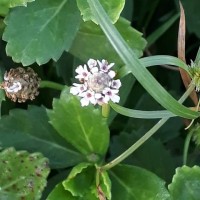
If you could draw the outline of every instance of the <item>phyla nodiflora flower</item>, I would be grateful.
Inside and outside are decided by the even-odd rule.
[[[192,84],[194,84],[197,92],[199,92],[200,90],[200,62],[197,63],[199,64],[197,64],[191,60],[191,65],[189,65],[189,72],[192,80]]]
[[[80,83],[73,83],[73,85],[70,90],[70,94],[71,93],[80,97],[81,99],[81,104],[82,106],[86,106],[90,103],[95,104],[93,105],[100,104],[98,105],[107,104],[110,100],[117,104],[120,100],[120,98],[118,94],[119,92],[119,88],[121,87],[121,83],[120,79],[114,80],[115,75],[117,74],[112,70],[110,69],[114,66],[114,62],[109,64],[106,60],[98,61],[100,60],[89,59],[87,63],[88,64],[80,65],[75,70],[77,74],[75,78],[79,80]]]

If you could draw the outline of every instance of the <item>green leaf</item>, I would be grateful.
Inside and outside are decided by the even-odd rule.
[[[80,164],[74,167],[67,178],[67,179],[62,182],[63,186],[64,186],[65,190],[67,190],[74,196],[84,197],[85,195],[95,182],[95,167],[93,166],[89,163],[80,163]]]
[[[72,196],[69,191],[66,191],[63,186],[62,183],[59,183],[49,195],[46,200],[79,200],[81,199]]]
[[[0,3],[0,15],[3,16],[5,16],[8,12],[10,7],[11,8],[18,6],[27,6],[27,2],[32,2],[36,0],[1,0]]]
[[[187,108],[179,103],[160,85],[152,75],[145,67],[137,57],[136,55],[130,48],[112,24],[102,7],[98,0],[88,0],[89,3],[93,12],[101,27],[104,32],[112,45],[125,64],[140,83],[151,95],[155,100],[159,102],[162,106],[173,113],[177,115],[185,118],[192,119],[197,118],[200,114]]]
[[[81,27],[71,47],[70,52],[71,53],[82,60],[87,61],[89,57],[90,58],[101,59],[103,58],[111,62],[117,63],[115,64],[119,66],[123,64],[123,62],[115,51],[102,31],[99,26],[91,22],[81,23]],[[142,56],[144,47],[145,49],[146,42],[142,37],[142,33],[139,32],[135,29],[131,27],[130,22],[123,18],[120,18],[115,25],[115,26],[129,46],[136,54],[138,58],[139,57]],[[94,48],[95,46],[95,52],[94,50],[93,46]]]
[[[82,107],[80,103],[80,99],[75,96],[71,95],[67,87],[62,93],[60,99],[54,99],[53,104],[53,110],[48,110],[48,115],[50,119],[50,122],[53,126],[58,132],[62,136],[78,150],[83,154],[88,156],[88,159],[96,163],[98,155],[104,156],[107,150],[109,143],[109,130],[107,124],[106,119],[103,118],[99,109],[96,109],[92,106]]]
[[[170,196],[166,188],[165,187],[165,182],[158,177],[152,173],[148,171],[141,168],[127,165],[119,165],[115,167],[110,171],[110,175],[112,183],[112,199],[117,200],[125,199],[128,200],[169,200]]]
[[[187,72],[189,73],[188,69],[188,65],[184,62],[178,58],[176,57],[164,55],[158,55],[154,56],[144,57],[140,59],[139,59],[144,67],[156,66],[163,65],[171,65],[179,67],[183,69]],[[121,68],[118,73],[119,73],[119,76],[122,77],[130,73],[132,73],[129,67],[127,66],[125,66]]]
[[[10,111],[9,116],[3,116],[0,122],[0,145],[5,148],[6,147],[14,146],[15,148],[20,150],[25,149],[31,152],[38,151],[42,152],[45,156],[49,158],[51,167],[56,168],[61,168],[74,165],[84,160],[83,156],[81,155],[56,132],[53,128],[48,122],[48,118],[46,114],[45,108],[42,107],[30,106],[28,110],[15,109]]]
[[[125,4],[125,0],[108,0],[110,1],[104,0],[100,0],[101,3],[104,8],[108,14],[113,23],[115,23],[118,19],[123,8]],[[88,0],[82,1],[84,0],[77,0],[77,4],[81,12],[81,15],[83,15],[83,20],[86,21],[92,20],[94,22],[98,24],[95,18],[92,13],[87,1]]]
[[[50,194],[46,200],[99,200],[94,194],[90,192],[90,193],[85,194],[85,196],[83,197],[76,197],[72,196],[72,195],[69,191],[65,190],[61,182],[60,184],[58,184]]]
[[[165,110],[155,111],[147,111],[135,110],[126,108],[114,103],[110,102],[111,107],[118,113],[125,116],[129,117],[138,118],[153,119],[157,118],[174,117],[175,115],[170,112]]]
[[[71,170],[71,168],[66,168],[68,169],[61,170],[57,170],[57,172],[54,176],[54,173],[52,173],[52,176],[48,178],[47,186],[46,187],[43,192],[42,197],[41,199],[44,200],[46,200],[49,195],[54,189],[58,184],[59,183],[66,179],[66,178],[70,172]]]
[[[170,154],[166,149],[162,143],[160,141],[153,138],[150,138],[139,148],[126,159],[125,159],[123,163],[134,165],[147,169],[154,173],[166,181],[171,181],[172,175],[173,177],[175,167],[174,160]],[[126,150],[139,139],[142,135],[143,131],[139,130],[137,132],[133,130],[131,134],[124,132],[120,133],[120,135],[116,136],[114,136],[111,143],[110,150],[111,159],[113,159],[120,155],[120,154]]]
[[[23,199],[36,199],[34,200],[40,199],[43,190],[46,185],[46,179],[49,173],[48,160],[41,155],[40,153],[36,153],[30,154],[26,151],[22,151],[16,152],[13,148],[9,148],[0,153],[0,182],[1,188],[0,195],[0,199],[4,199],[5,195],[8,195],[9,199],[9,193],[15,195],[14,199],[18,200]]]
[[[25,66],[29,65],[35,62],[40,65],[45,63],[52,59],[56,61],[61,55],[65,50],[68,51],[79,27],[80,19],[80,14],[77,8],[76,1],[72,0],[44,0],[31,3],[27,8],[21,7],[15,9],[6,17],[5,22],[7,26],[3,35],[3,40],[8,41],[6,48],[7,54],[12,57],[13,60],[18,63],[21,62]]]
[[[199,166],[195,166],[191,168],[186,166],[181,167],[176,169],[176,173],[173,178],[172,182],[169,186],[169,190],[171,195],[173,198],[173,200],[199,200],[200,194],[200,189],[199,191],[200,183],[200,168]]]

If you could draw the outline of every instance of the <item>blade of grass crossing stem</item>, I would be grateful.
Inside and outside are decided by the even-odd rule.
[[[139,60],[135,54],[127,44],[113,25],[98,0],[87,0],[95,17],[111,44],[115,49],[116,51],[123,61],[125,65],[127,65],[130,70],[132,73],[140,83],[150,94],[150,95],[164,107],[168,110],[177,115],[186,118],[191,119],[199,117],[199,113],[191,110],[180,104],[161,86],[145,67]]]

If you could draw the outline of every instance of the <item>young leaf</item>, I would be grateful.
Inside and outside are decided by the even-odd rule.
[[[16,195],[14,199],[32,199],[39,200],[41,196],[43,190],[46,185],[46,179],[49,173],[48,160],[39,153],[35,153],[31,154],[25,151],[21,151],[17,152],[13,148],[9,148],[0,153],[0,183],[1,187],[0,194],[0,199],[4,199],[5,195],[10,198],[10,194]]]
[[[87,192],[91,190],[90,189],[95,182],[95,167],[89,163],[80,163],[80,164],[74,167],[65,181],[62,182],[63,186],[64,186],[65,190],[69,191],[72,195],[73,196],[84,197]]]
[[[188,200],[190,199],[195,200],[199,200],[200,194],[199,185],[200,187],[200,168],[199,166],[195,166],[191,168],[186,166],[184,166],[176,169],[176,173],[173,178],[172,182],[169,186],[169,189],[170,193],[174,200]]]
[[[42,152],[45,156],[49,158],[51,167],[56,168],[60,168],[74,165],[84,160],[83,156],[79,153],[58,134],[52,127],[48,122],[48,118],[46,114],[45,108],[41,107],[31,106],[26,110],[16,109],[10,111],[9,116],[3,116],[0,122],[0,143],[3,148],[7,147],[14,146],[15,148],[20,150],[25,149],[31,152],[37,151]]]
[[[72,0],[56,0],[43,0],[41,1],[36,1],[32,3],[27,7],[20,7],[15,9],[6,17],[5,22],[7,26],[3,35],[3,40],[8,41],[6,48],[7,54],[12,57],[15,62],[21,62],[25,66],[29,65],[35,62],[40,65],[45,63],[52,59],[56,61],[60,57],[64,50],[68,51],[79,27],[80,18],[80,14],[76,4],[76,1]]]
[[[107,12],[113,23],[115,23],[118,19],[123,8],[125,4],[125,0],[112,0],[106,1],[108,0],[100,0],[101,3],[104,8]],[[83,1],[84,0],[77,0],[77,4],[81,12],[81,15],[83,15],[83,20],[86,21],[92,20],[94,22],[98,24],[94,17],[92,12],[88,4],[87,0]]]
[[[112,199],[117,200],[125,199],[136,200],[151,200],[149,199],[158,200],[169,200],[170,196],[166,188],[165,187],[165,182],[158,177],[152,173],[148,171],[141,168],[127,165],[119,165],[115,167],[110,171],[109,171],[112,183]]]
[[[53,110],[48,110],[48,115],[50,119],[50,122],[60,135],[64,138],[83,154],[89,156],[88,159],[96,163],[98,155],[104,156],[107,150],[109,143],[109,130],[105,119],[103,118],[99,109],[95,109],[93,106],[81,107],[80,101],[77,97],[70,94],[67,88],[62,92],[60,99],[54,99],[53,106]]]
[[[81,23],[81,27],[77,34],[73,43],[71,47],[70,52],[71,53],[82,60],[88,61],[88,58],[96,58],[100,59],[104,58],[111,62],[113,62],[118,66],[123,64],[122,60],[120,58],[111,45],[105,35],[100,28],[100,27],[95,24],[91,22]],[[136,29],[132,28],[129,21],[121,17],[116,23],[115,26],[122,36],[127,42],[130,48],[136,53],[137,57],[141,57],[143,55],[143,51],[146,45],[146,42],[144,38],[142,38],[142,33],[138,32]],[[92,47],[95,47],[95,52],[94,50]]]

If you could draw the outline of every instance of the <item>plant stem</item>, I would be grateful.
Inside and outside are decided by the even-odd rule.
[[[107,170],[115,166],[121,162],[134,152],[137,149],[153,135],[162,125],[166,123],[169,118],[168,116],[167,118],[163,118],[156,124],[143,136],[129,148],[119,156],[107,164],[101,167],[102,170]],[[180,103],[183,103],[193,90],[194,89],[194,85],[191,84],[187,90],[179,100]]]
[[[110,111],[110,105],[108,104],[103,104],[102,107],[102,115],[103,117],[108,118]]]
[[[186,165],[187,163],[187,158],[188,154],[189,146],[193,133],[193,131],[192,131],[188,133],[186,138],[185,141],[184,147],[183,158],[183,165]]]
[[[61,91],[63,90],[65,86],[61,84],[50,81],[41,81],[40,84],[40,88],[50,88],[58,90],[62,90]]]

